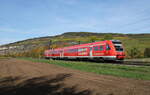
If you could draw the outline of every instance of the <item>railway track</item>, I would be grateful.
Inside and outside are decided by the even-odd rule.
[[[106,62],[106,64],[112,64],[125,65],[138,66],[150,66],[150,62],[136,61],[120,61],[122,62],[118,61],[116,62]],[[103,64],[105,64],[104,62]]]
[[[150,66],[150,62],[137,61],[124,61],[123,64],[128,65],[132,65],[145,66]]]

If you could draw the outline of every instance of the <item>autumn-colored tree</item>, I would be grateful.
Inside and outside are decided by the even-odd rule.
[[[38,58],[42,58],[45,50],[49,48],[46,46],[43,46],[35,48],[30,51],[23,52],[17,53],[16,53],[12,56],[19,57],[31,57]]]
[[[40,46],[42,47],[38,47],[30,51],[32,52],[29,54],[32,58],[33,57],[39,58],[43,57],[44,51],[48,48],[46,47]]]

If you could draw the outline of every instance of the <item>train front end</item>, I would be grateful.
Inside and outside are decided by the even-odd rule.
[[[125,56],[125,54],[123,46],[121,41],[119,40],[112,40],[113,45],[114,47],[115,55],[117,60],[124,60]]]

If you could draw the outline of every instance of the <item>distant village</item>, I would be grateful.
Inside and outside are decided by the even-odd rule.
[[[5,55],[10,53],[14,53],[23,52],[27,51],[36,46],[34,45],[27,45],[29,46],[25,45],[17,45],[15,46],[1,46],[0,49],[0,55]]]

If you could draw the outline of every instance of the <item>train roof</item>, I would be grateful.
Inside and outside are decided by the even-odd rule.
[[[67,47],[54,49],[55,50],[59,50],[66,49],[73,48],[86,47],[89,45],[89,46],[92,45],[103,43],[105,43],[110,41],[112,40],[106,40],[104,41],[94,42],[90,43],[82,44],[70,46]]]
[[[72,48],[77,47],[75,48],[80,47],[84,47],[85,45],[85,47],[89,45],[89,46],[92,45],[98,44],[106,42],[107,41],[98,41],[100,42],[95,42],[83,44],[76,45],[65,47],[63,48],[65,49]]]
[[[61,48],[51,49],[52,50],[60,50],[65,49],[74,48],[77,47],[75,48],[84,47],[88,47],[86,46],[90,45],[88,46],[98,44],[110,41],[112,40],[106,40],[104,41],[94,42],[90,43],[82,44],[70,46]]]
[[[122,42],[119,40],[106,40],[104,41],[94,42],[90,43],[82,44],[75,45],[66,47],[53,49],[47,50],[46,51],[56,50],[60,50],[65,49],[74,48],[85,47],[98,44],[102,43],[111,42]]]
[[[111,42],[109,41],[114,42],[122,42],[119,40],[104,40],[106,41],[102,41],[89,43],[76,45],[66,47],[53,49],[48,50],[46,51],[56,50],[60,50],[65,49],[74,48],[77,47],[75,48],[84,47],[88,47],[86,46],[90,45],[88,46],[93,45],[102,43]]]

